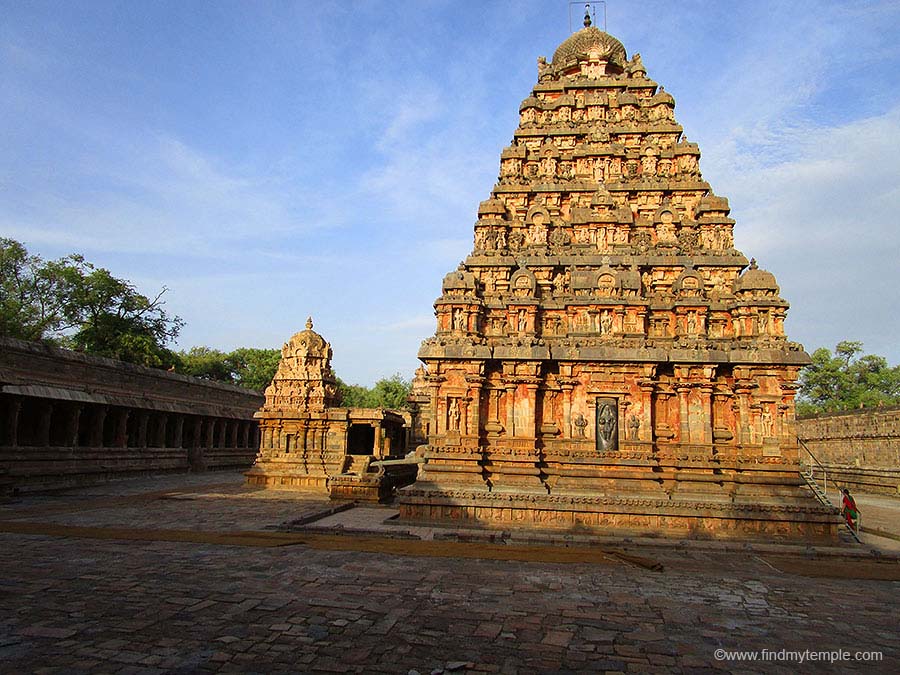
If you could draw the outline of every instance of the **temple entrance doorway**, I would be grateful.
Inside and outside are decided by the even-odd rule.
[[[375,431],[374,427],[368,424],[351,424],[348,437],[348,453],[354,455],[374,455]]]

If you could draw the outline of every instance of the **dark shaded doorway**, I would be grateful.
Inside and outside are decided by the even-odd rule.
[[[348,441],[348,453],[356,455],[372,455],[374,450],[375,434],[375,429],[370,425],[366,425],[352,424],[350,427]]]

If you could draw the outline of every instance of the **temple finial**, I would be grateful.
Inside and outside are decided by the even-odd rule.
[[[306,324],[306,329],[308,330],[312,330],[313,326],[313,321],[310,315],[307,319]]]
[[[585,28],[589,27],[593,24],[590,15],[590,4],[585,4],[585,14],[583,23]]]

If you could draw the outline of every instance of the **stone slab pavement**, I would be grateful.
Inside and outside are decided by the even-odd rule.
[[[480,558],[477,543],[466,544],[468,555],[424,555],[352,550],[353,536],[337,537],[352,545],[330,548],[311,539],[277,547],[153,539],[152,533],[173,525],[194,532],[248,532],[260,527],[273,528],[327,511],[328,503],[287,494],[244,489],[235,473],[128,482],[47,497],[31,497],[0,508],[0,673],[167,673],[220,672],[275,673],[324,672],[389,673],[491,672],[506,673],[616,672],[899,672],[900,644],[896,620],[900,603],[898,559],[824,559],[800,548],[795,553],[713,550],[685,546],[637,550],[660,563],[656,570],[621,557],[598,555],[557,562]],[[144,541],[88,537],[75,528],[129,528],[152,536]],[[40,531],[51,524],[60,529],[54,537]]]

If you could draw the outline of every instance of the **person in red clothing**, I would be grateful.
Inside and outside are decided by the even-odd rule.
[[[845,518],[848,526],[852,529],[856,530],[856,521],[858,520],[859,514],[858,508],[853,498],[850,494],[848,489],[844,487],[843,492],[842,507],[841,511]]]

